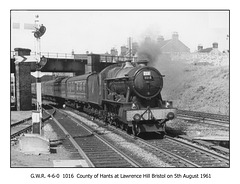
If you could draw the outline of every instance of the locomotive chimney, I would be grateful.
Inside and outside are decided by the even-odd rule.
[[[139,56],[136,62],[139,66],[147,66],[147,65],[149,61],[146,57],[142,56]]]

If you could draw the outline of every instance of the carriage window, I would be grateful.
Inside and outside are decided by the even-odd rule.
[[[78,83],[76,82],[74,82],[74,86],[76,91],[78,90]]]
[[[80,82],[80,91],[82,91],[82,82]]]
[[[72,82],[69,82],[69,92],[73,91],[72,90]]]
[[[83,91],[85,91],[85,82],[83,82]]]
[[[80,87],[81,83],[79,81],[78,84],[78,91],[82,90],[81,89]]]

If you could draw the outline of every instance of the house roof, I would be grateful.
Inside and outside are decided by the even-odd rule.
[[[160,47],[161,48],[167,44],[172,40],[170,39],[168,40],[164,40],[158,43]]]
[[[207,48],[199,50],[198,52],[204,53],[208,53],[212,51],[214,49],[210,47],[211,48]]]
[[[173,51],[178,51],[178,49],[181,53],[180,49],[181,50],[183,50],[183,48],[186,50],[190,51],[190,49],[182,42],[178,39],[171,39],[167,40],[164,40],[160,42],[158,42],[158,44],[160,47],[160,49],[164,49],[170,45],[170,49],[171,47],[170,51],[175,52]],[[180,48],[181,46],[181,49]]]

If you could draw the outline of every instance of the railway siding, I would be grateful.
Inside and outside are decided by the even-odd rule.
[[[207,120],[205,121],[212,121],[219,122],[223,124],[225,124],[229,123],[229,118],[230,120],[229,116],[225,115],[224,115],[209,113],[195,111],[179,110],[178,108],[177,113],[179,115],[181,116],[179,117],[184,117],[188,118],[186,117],[192,118],[190,117],[195,118],[203,121]]]

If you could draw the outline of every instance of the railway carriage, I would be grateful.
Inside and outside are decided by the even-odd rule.
[[[67,80],[70,78],[68,77],[64,78],[63,81],[62,79],[60,84],[61,88],[60,86],[61,90],[61,97],[62,99],[66,99],[67,97]]]
[[[64,78],[62,77],[61,77],[57,78],[57,79],[44,82],[42,82],[42,96],[45,96],[43,97],[49,100],[53,100],[52,101],[60,103],[64,103],[62,97],[61,82]]]
[[[66,103],[77,108],[83,108],[87,102],[88,100],[88,90],[87,92],[88,77],[92,74],[84,74],[86,75],[75,76],[77,77],[72,77],[67,80],[65,85],[66,97]],[[62,85],[64,85],[63,83]]]

